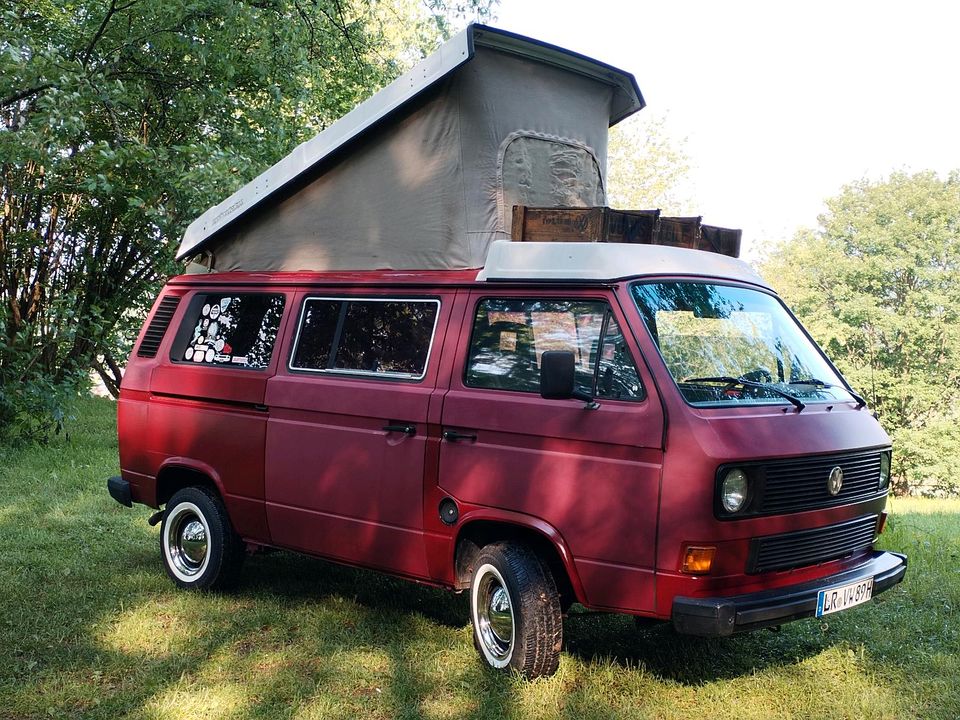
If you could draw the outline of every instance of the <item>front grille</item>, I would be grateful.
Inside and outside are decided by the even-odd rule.
[[[751,541],[747,573],[759,573],[796,568],[836,559],[871,546],[876,535],[877,515],[870,515],[831,526],[767,537],[755,538]]]
[[[765,478],[761,513],[776,513],[819,508],[848,503],[869,497],[879,492],[880,468],[880,452],[870,452],[852,455],[801,458],[764,464]],[[843,486],[836,496],[830,495],[827,486],[827,480],[833,467],[840,467],[843,472]]]
[[[737,519],[747,516],[770,515],[804,511],[855,503],[880,495],[880,472],[881,452],[876,450],[838,455],[825,455],[742,463],[721,466],[718,471],[716,507],[717,517],[724,519]],[[734,515],[725,512],[720,504],[719,489],[726,472],[732,468],[740,468],[748,474],[751,486],[751,496],[746,509]],[[838,466],[843,472],[843,483],[838,495],[830,495],[827,482],[832,470]]]

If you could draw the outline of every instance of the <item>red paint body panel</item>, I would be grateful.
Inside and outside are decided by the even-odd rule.
[[[384,389],[374,381],[281,377],[270,388],[271,415],[267,441],[268,514],[274,543],[356,562],[364,561],[408,575],[427,576],[426,559],[422,544],[422,485],[426,439],[423,435],[410,436],[382,429],[395,421],[414,424],[421,433],[425,429],[429,392],[418,386],[386,391],[399,394],[388,404],[383,401]],[[400,550],[411,545],[422,546],[409,554]],[[413,542],[404,538],[409,532],[418,537]],[[323,412],[304,408],[323,407]]]
[[[827,525],[866,515],[885,504],[885,497],[869,502],[810,511],[732,521],[715,519],[713,509],[716,468],[725,463],[816,455],[890,446],[889,438],[867,408],[856,409],[856,403],[812,404],[799,414],[790,406],[761,406],[707,409],[697,409],[685,403],[658,352],[624,286],[618,289],[628,322],[661,392],[669,423],[665,447],[657,557],[658,593],[654,613],[661,618],[669,617],[672,600],[677,596],[729,595],[786,586],[828,575],[842,567],[856,564],[855,559],[797,570],[753,576],[744,574],[749,539]],[[710,576],[698,577],[679,573],[685,544],[717,545],[716,561]]]
[[[445,328],[444,341],[439,347],[436,358],[437,376],[436,387],[429,402],[423,480],[423,519],[425,552],[430,576],[446,586],[453,587],[456,583],[454,568],[455,534],[464,524],[464,516],[469,511],[461,506],[461,520],[455,527],[444,524],[439,515],[439,503],[448,495],[440,488],[439,475],[443,404],[456,363],[459,340],[462,334],[469,296],[467,291],[459,290],[451,297],[449,319]]]
[[[179,469],[193,470],[205,476],[219,488],[236,530],[248,541],[270,542],[264,505],[264,452],[267,415],[258,405],[262,404],[267,380],[276,371],[277,353],[269,367],[263,370],[235,369],[171,361],[171,348],[176,331],[184,320],[192,293],[179,290],[182,298],[154,358],[139,358],[134,351],[127,366],[133,369],[133,378],[128,382],[130,371],[125,375],[118,410],[118,429],[123,473],[134,472],[151,479],[140,483],[146,504],[157,506],[155,483],[162,472]],[[290,311],[288,298],[278,334],[282,336]],[[235,286],[218,290],[241,289]]]
[[[163,292],[184,295],[155,359],[131,356],[118,405],[121,469],[136,501],[156,506],[156,478],[168,468],[191,468],[206,475],[221,489],[234,525],[248,541],[284,547],[454,588],[456,540],[473,521],[512,524],[538,533],[554,544],[578,600],[587,606],[667,619],[675,598],[725,596],[788,586],[834,574],[858,563],[859,556],[785,572],[745,574],[750,539],[841,522],[882,511],[886,497],[827,509],[737,520],[717,520],[713,508],[716,470],[725,463],[889,448],[889,439],[869,412],[850,403],[810,404],[801,414],[780,405],[701,410],[686,405],[640,318],[626,285],[476,283],[475,271],[383,272],[343,273],[234,273],[173,278]],[[648,397],[640,402],[602,400],[595,411],[574,400],[544,400],[538,394],[466,387],[463,379],[476,303],[489,296],[581,298],[607,301],[623,331]],[[289,370],[288,365],[303,299],[316,295],[439,299],[441,309],[424,379],[411,381]],[[208,290],[285,293],[286,304],[271,365],[261,372],[170,362],[170,347],[193,293]],[[716,546],[716,560],[709,576],[681,574],[682,549],[690,543]],[[437,506],[446,496],[456,500],[461,515],[453,526],[441,523]],[[444,430],[475,434],[476,440],[444,440]],[[416,426],[412,436],[383,429],[399,423]]]
[[[133,482],[133,476],[154,475],[156,468],[151,466],[148,444],[144,441],[148,434],[148,422],[149,394],[123,388],[117,403],[117,424],[120,431],[119,440],[119,454],[120,464],[126,480]]]
[[[275,271],[271,272],[234,272],[176,276],[168,280],[168,287],[175,288],[183,287],[236,286],[257,286],[272,289],[298,287],[327,288],[355,294],[354,288],[379,288],[382,294],[385,287],[404,287],[404,292],[415,287],[440,288],[448,289],[452,286],[476,286],[477,270],[380,270],[382,271],[298,272]]]

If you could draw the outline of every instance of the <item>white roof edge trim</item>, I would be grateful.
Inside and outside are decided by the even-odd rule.
[[[210,236],[250,210],[392,112],[470,60],[474,54],[474,44],[551,64],[607,83],[621,91],[615,94],[610,125],[645,107],[645,103],[633,75],[577,53],[513,33],[477,24],[470,24],[413,68],[361,103],[313,138],[299,145],[289,154],[218,204],[208,209],[189,225],[178,248],[176,259],[181,260],[195,252]]]
[[[740,281],[772,289],[749,264],[739,259],[711,252],[665,246],[619,243],[573,242],[516,242],[500,240],[491,243],[485,265],[477,275],[477,281],[518,280],[535,280],[612,281],[626,278],[670,275],[717,278]]]
[[[567,49],[507,31],[482,25],[473,25],[473,41],[475,45],[505,52],[513,55],[538,61],[608,84],[620,91],[614,96],[611,111],[610,127],[643,108],[646,104],[635,78],[631,73]]]

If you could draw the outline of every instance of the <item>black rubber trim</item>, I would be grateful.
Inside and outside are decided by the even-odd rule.
[[[107,486],[110,496],[119,503],[127,507],[132,507],[132,499],[130,486],[129,482],[118,476],[114,476],[107,479]]]
[[[701,598],[678,597],[673,600],[672,619],[675,629],[680,633],[704,636],[729,636],[735,633],[777,625],[792,620],[816,615],[817,595],[820,590],[864,580],[873,577],[874,581],[873,597],[903,581],[907,566],[907,556],[898,553],[875,551],[862,563],[851,569],[809,582],[773,590],[727,597]]]
[[[159,348],[173,318],[181,299],[180,295],[166,295],[160,302],[145,332],[137,351],[137,357],[153,358],[157,355]]]
[[[254,403],[247,401],[242,401],[219,398],[209,397],[201,395],[188,395],[176,393],[162,392],[153,391],[150,397],[164,399],[182,400],[194,402],[197,401],[221,406],[252,410],[263,412],[270,410],[268,406],[260,403]]]

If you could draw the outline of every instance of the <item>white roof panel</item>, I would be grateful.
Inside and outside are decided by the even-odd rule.
[[[570,242],[524,242],[496,241],[491,244],[485,265],[477,277],[477,281],[514,280],[560,280],[609,281],[637,277],[673,275],[680,276],[701,276],[742,281],[769,288],[768,284],[744,261],[716,253],[665,246],[619,243]]]

